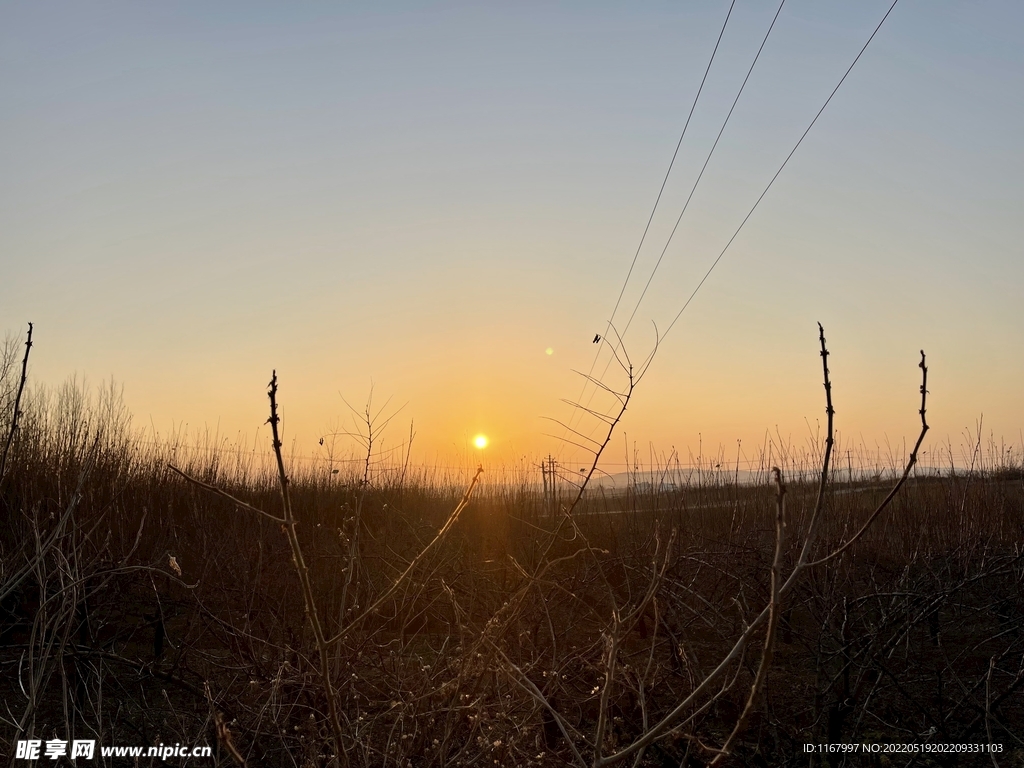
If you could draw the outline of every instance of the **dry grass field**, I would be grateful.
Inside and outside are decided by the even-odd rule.
[[[183,446],[140,443],[114,390],[95,395],[70,385],[24,395],[0,487],[0,754],[12,755],[18,738],[90,738],[102,744],[211,744],[217,765],[318,766],[639,765],[643,766],[808,765],[1024,766],[1024,473],[1015,461],[931,474],[911,472],[901,490],[854,546],[839,551],[886,497],[903,467],[873,479],[830,468],[820,497],[815,473],[769,472],[742,483],[711,468],[666,486],[639,483],[551,507],[529,474],[486,483],[375,466],[334,474],[317,465],[295,470],[249,456],[227,465],[220,454]],[[999,754],[806,754],[807,743],[1002,744]],[[9,354],[3,378],[4,437],[12,430],[21,361]],[[810,554],[801,552],[816,510],[820,510]],[[838,550],[829,562],[801,567]]]

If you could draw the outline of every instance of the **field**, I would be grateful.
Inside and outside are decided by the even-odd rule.
[[[745,478],[699,465],[694,473],[648,466],[614,490],[595,485],[576,502],[569,482],[545,494],[535,471],[525,467],[484,483],[481,475],[454,476],[376,463],[370,444],[361,470],[336,472],[321,463],[291,470],[273,456],[226,454],[195,443],[143,444],[113,388],[92,395],[73,384],[26,394],[4,469],[0,542],[0,689],[3,754],[26,738],[96,739],[99,744],[213,744],[217,765],[708,765],[1018,765],[1024,763],[1024,472],[1012,461],[908,474],[905,484],[852,546],[845,547],[899,481],[902,465],[872,475],[831,467],[824,479],[787,467],[777,476],[766,463]],[[5,366],[5,436],[10,430],[18,382],[17,365]],[[857,744],[857,753],[806,753],[806,745]],[[864,745],[887,744],[923,751],[863,754]],[[963,755],[931,751],[964,744],[981,751]]]

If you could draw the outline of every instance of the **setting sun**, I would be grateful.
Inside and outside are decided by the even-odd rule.
[[[474,446],[478,449],[483,449],[487,447],[489,441],[486,435],[478,434],[473,440]]]

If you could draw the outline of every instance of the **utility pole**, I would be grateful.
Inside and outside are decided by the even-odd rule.
[[[544,507],[547,508],[549,495],[548,484],[548,469],[546,461],[542,461],[540,467],[542,471],[543,489],[543,495]]]
[[[546,492],[545,496],[552,518],[556,516],[558,501],[558,489],[556,481],[556,469],[557,463],[549,453],[546,462],[546,476],[547,480],[546,487],[550,493]]]

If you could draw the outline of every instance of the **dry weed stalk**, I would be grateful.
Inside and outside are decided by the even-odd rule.
[[[344,638],[349,632],[375,613],[389,600],[403,583],[411,572],[419,565],[428,554],[438,546],[458,520],[463,510],[468,506],[475,488],[483,471],[483,466],[479,466],[464,495],[432,540],[424,547],[392,584],[367,608],[354,619],[343,629],[329,640],[330,645]]]
[[[370,606],[340,629],[334,636],[328,638],[323,627],[307,566],[297,534],[298,521],[295,516],[289,490],[290,481],[284,466],[279,428],[280,421],[277,399],[277,378],[275,369],[268,387],[270,414],[268,419],[272,432],[272,442],[284,515],[278,517],[245,502],[215,486],[198,480],[175,466],[168,464],[168,468],[197,486],[227,499],[241,508],[268,518],[280,525],[288,540],[294,567],[300,581],[306,615],[312,628],[320,662],[319,675],[328,707],[329,721],[335,748],[333,764],[349,765],[351,761],[340,719],[330,660],[330,649],[364,620],[373,614],[393,596],[410,574],[445,537],[458,520],[461,512],[467,507],[484,469],[479,467],[464,495],[430,543],[426,545],[395,580]],[[218,736],[235,759],[241,761],[241,756],[229,739],[223,739],[218,727]],[[368,452],[363,491],[369,482],[369,456]],[[355,563],[349,562],[349,569],[354,568]],[[371,440],[374,433],[371,423]]]
[[[331,433],[332,439],[342,435],[351,437],[364,445],[365,451],[362,476],[351,519],[352,529],[348,544],[348,558],[345,570],[345,580],[342,587],[339,611],[341,625],[346,623],[346,614],[349,609],[349,595],[353,585],[357,583],[357,571],[361,565],[361,542],[363,519],[367,496],[372,484],[373,455],[375,443],[392,420],[403,409],[401,408],[385,418],[380,418],[390,403],[390,397],[375,414],[372,409],[373,393],[372,386],[365,407],[360,414],[343,396],[342,401],[358,419],[356,431],[346,431]]]
[[[289,479],[285,470],[281,448],[277,399],[277,377],[275,369],[267,389],[270,402],[270,415],[268,419],[272,432],[272,442],[276,463],[284,516],[280,518],[255,507],[214,486],[198,480],[172,465],[167,466],[187,480],[204,489],[226,498],[242,508],[259,514],[279,523],[288,540],[294,567],[301,585],[306,615],[312,628],[320,660],[320,676],[328,706],[329,720],[335,748],[334,761],[348,766],[349,760],[337,707],[337,699],[332,680],[329,655],[329,646],[320,619],[309,573],[296,532],[297,522],[293,512],[289,490]],[[233,744],[228,740],[221,738],[221,729],[218,727],[218,736],[236,760],[242,760]]]
[[[711,762],[712,766],[717,765],[729,754],[738,738],[746,728],[750,714],[755,706],[766,680],[767,674],[772,662],[779,618],[781,610],[780,577],[785,527],[785,503],[786,489],[780,468],[775,467],[773,471],[777,488],[776,503],[776,527],[775,546],[770,575],[770,589],[768,625],[766,630],[761,659],[745,705],[732,730],[718,753]],[[831,421],[832,409],[829,403],[829,417]],[[830,392],[830,387],[826,385],[826,390]]]
[[[33,324],[28,322],[28,329],[19,383],[12,411],[10,428],[4,446],[3,452],[0,458],[0,487],[2,485],[7,473],[7,465],[9,453],[16,433],[21,415],[21,401],[27,379],[27,365],[32,345]]]
[[[337,701],[331,675],[329,648],[319,616],[307,566],[297,537],[296,528],[297,523],[293,512],[289,491],[289,480],[284,467],[279,429],[280,420],[277,408],[277,377],[274,369],[269,387],[270,411],[269,422],[272,430],[273,446],[278,470],[284,515],[284,528],[291,550],[294,565],[301,582],[306,613],[312,627],[320,659],[322,681],[329,711],[330,722],[334,738],[337,758],[348,764],[348,757],[337,708]]]

